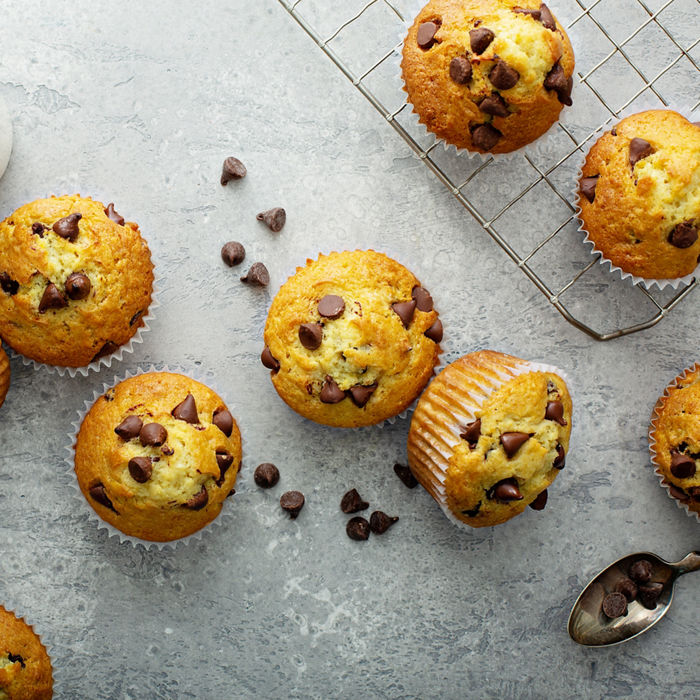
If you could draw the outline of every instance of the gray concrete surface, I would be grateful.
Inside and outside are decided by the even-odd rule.
[[[120,212],[140,222],[163,276],[160,311],[146,340],[115,372],[156,362],[208,371],[236,411],[244,436],[245,465],[223,525],[197,543],[164,552],[146,552],[105,538],[74,504],[61,459],[75,412],[115,371],[70,380],[12,362],[13,384],[0,414],[0,602],[9,601],[38,624],[52,647],[63,699],[250,698],[688,698],[699,696],[700,576],[682,578],[672,610],[654,631],[624,646],[603,650],[579,649],[566,636],[567,613],[580,588],[599,568],[627,552],[647,549],[673,560],[700,546],[697,522],[685,516],[660,488],[649,464],[645,436],[651,407],[667,381],[697,359],[697,292],[658,327],[605,345],[595,342],[564,321],[273,0],[191,3],[78,1],[71,3],[4,2],[0,92],[13,115],[15,140],[10,166],[0,184],[0,215],[38,196],[77,191],[115,202]],[[404,461],[408,420],[375,430],[342,432],[310,424],[289,411],[277,397],[258,358],[267,306],[286,271],[321,250],[370,246],[391,252],[411,267],[431,291],[445,325],[450,358],[484,346],[555,364],[568,371],[576,405],[571,454],[543,513],[528,512],[499,528],[464,533],[453,528],[424,490],[406,490],[391,471],[394,461]],[[359,544],[346,538],[338,500],[355,486],[373,505],[402,518],[388,534]],[[246,288],[219,260],[220,245],[231,238],[244,242],[249,258],[268,262],[273,280],[269,291]],[[602,275],[587,291],[605,313],[622,313],[610,300],[629,293]],[[278,488],[263,493],[252,482],[253,467],[261,461],[275,461],[283,476]],[[274,236],[254,220],[256,212],[279,204],[288,210],[287,227]],[[276,500],[287,488],[303,490],[308,504],[295,522],[283,515]],[[249,166],[246,181],[218,185],[221,161],[235,154]],[[581,245],[573,236],[546,261],[548,271],[567,267]],[[511,173],[505,166],[497,183],[477,190],[479,200],[494,206]],[[673,24],[685,33],[699,6],[677,0]],[[618,3],[603,2],[596,11],[602,22],[617,17]],[[697,72],[681,86],[698,98]],[[644,20],[634,14],[626,33]]]

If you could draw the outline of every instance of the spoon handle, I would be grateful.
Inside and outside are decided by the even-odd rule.
[[[700,552],[689,552],[689,554],[681,560],[673,565],[676,569],[679,576],[686,573],[698,570],[700,570]]]

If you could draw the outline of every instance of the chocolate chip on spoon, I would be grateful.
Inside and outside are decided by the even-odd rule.
[[[488,151],[494,147],[500,139],[502,135],[501,132],[490,124],[485,123],[475,127],[471,133],[472,138],[472,142],[475,147],[484,151]]]
[[[304,348],[312,351],[318,349],[322,343],[323,333],[323,328],[321,324],[317,323],[305,323],[300,325],[298,333],[299,340]]]
[[[605,615],[610,619],[614,619],[624,615],[627,613],[627,599],[624,594],[617,592],[613,592],[606,595],[603,600],[602,609]]]
[[[440,343],[443,338],[443,327],[442,323],[440,319],[436,319],[436,321],[425,331],[424,335],[436,343]]]
[[[144,424],[140,431],[139,436],[140,441],[143,446],[153,446],[158,447],[162,445],[166,442],[168,434],[166,429],[161,425],[157,423]]]
[[[377,381],[370,385],[363,385],[357,384],[349,389],[351,399],[357,407],[362,408],[366,405],[378,386]]]
[[[428,22],[423,22],[419,27],[417,33],[417,43],[420,48],[426,50],[432,47],[435,43],[435,36],[440,26],[434,22],[430,21]]]
[[[517,453],[521,446],[529,440],[530,436],[528,433],[520,432],[505,432],[500,437],[500,441],[508,458],[512,458]]]
[[[631,579],[627,578],[623,578],[616,584],[615,589],[616,592],[621,593],[625,596],[628,602],[632,601],[636,598],[638,590],[637,585]]]
[[[243,178],[247,174],[247,170],[243,163],[238,159],[234,157],[227,157],[223,164],[221,178],[221,185],[225,186],[230,180],[235,180]]]
[[[354,488],[344,494],[341,500],[340,507],[343,513],[348,514],[354,513],[369,508],[369,503],[363,500],[355,488]]]
[[[406,487],[412,489],[418,485],[418,482],[408,466],[395,463],[393,468],[395,473]]]
[[[481,111],[492,116],[507,117],[510,115],[506,102],[497,92],[485,98],[478,104]]]
[[[461,85],[466,84],[472,79],[472,67],[469,59],[464,56],[456,56],[451,61],[449,67],[449,73],[452,80],[456,83]]]
[[[216,409],[213,413],[212,419],[212,423],[228,437],[231,436],[233,428],[233,416],[227,409],[222,406]]]
[[[629,573],[630,578],[639,584],[646,583],[650,581],[653,571],[653,566],[647,559],[641,559],[636,561],[630,566]]]
[[[79,232],[79,227],[78,223],[82,217],[82,214],[78,213],[73,213],[60,219],[54,223],[52,230],[58,235],[63,238],[73,242],[77,239]]]
[[[481,54],[486,50],[493,40],[495,36],[491,30],[484,27],[480,27],[475,29],[470,30],[469,34],[470,38],[470,44],[472,51],[476,54]]]
[[[39,313],[43,313],[50,309],[59,309],[67,307],[68,303],[65,296],[54,283],[49,282],[43,294],[38,307]]]
[[[280,476],[278,468],[273,463],[262,463],[255,468],[254,475],[253,474],[255,483],[261,488],[272,488],[279,482]]]
[[[221,249],[221,257],[223,261],[227,266],[232,267],[241,263],[245,257],[245,247],[240,243],[235,241],[231,241],[224,244]]]
[[[640,138],[634,138],[630,141],[629,148],[629,163],[631,168],[634,168],[639,161],[653,154],[655,151],[649,142]]]
[[[668,242],[679,249],[684,249],[693,245],[698,240],[698,227],[691,221],[686,221],[676,225],[668,236]]]
[[[251,266],[246,275],[240,278],[242,282],[256,286],[264,287],[268,285],[270,281],[269,273],[265,265],[260,262],[256,262]]]
[[[261,354],[261,361],[264,366],[269,369],[275,373],[279,371],[280,367],[280,363],[272,354],[269,347],[265,346]]]
[[[494,86],[500,90],[506,90],[514,87],[517,83],[520,76],[517,70],[508,65],[504,60],[498,59],[489,73],[489,79]]]
[[[585,177],[581,179],[580,184],[580,190],[582,195],[586,197],[589,202],[593,203],[595,196],[596,189],[599,177],[599,175],[594,175],[596,176]]]
[[[410,300],[412,301],[400,302],[396,302],[391,305],[392,310],[397,314],[405,329],[408,329],[412,321],[417,304],[416,300]]]
[[[303,494],[298,491],[288,491],[281,496],[280,503],[281,508],[286,511],[291,519],[296,519],[305,504],[305,499]]]
[[[133,457],[128,463],[128,469],[131,476],[137,483],[145,483],[151,478],[153,470],[152,461],[150,457]]]
[[[192,424],[199,424],[199,419],[195,400],[192,394],[188,393],[184,400],[180,403],[172,410],[171,415],[176,419]]]
[[[115,428],[115,432],[122,440],[127,441],[138,437],[143,425],[142,419],[135,415],[129,415]]]
[[[186,501],[183,505],[189,509],[197,511],[203,509],[207,505],[209,497],[208,492],[205,486],[202,486],[201,490],[196,494]]]
[[[282,230],[286,222],[286,212],[284,208],[276,207],[257,214],[256,219],[265,223],[270,230],[276,233]]]
[[[381,511],[375,511],[370,515],[369,524],[372,533],[379,535],[385,533],[393,524],[399,520],[399,516],[389,516]]]
[[[350,519],[346,526],[346,532],[349,538],[358,541],[364,541],[368,539],[370,534],[370,523],[364,518],[359,516]]]
[[[109,203],[104,210],[105,215],[110,219],[119,225],[123,226],[125,223],[125,219],[116,211],[113,203]]]
[[[68,297],[73,300],[81,300],[86,298],[89,294],[91,290],[91,283],[89,279],[84,273],[78,272],[73,272],[67,279],[65,283],[65,289]]]
[[[346,394],[337,384],[331,376],[327,375],[326,377],[320,393],[320,402],[328,404],[335,404],[340,402],[346,398]]]
[[[345,303],[342,297],[335,295],[325,295],[318,303],[318,311],[321,316],[331,319],[337,319],[342,315],[345,309]]]
[[[655,609],[659,598],[663,590],[663,584],[659,582],[651,582],[639,586],[638,589],[637,600],[646,608],[651,610]]]

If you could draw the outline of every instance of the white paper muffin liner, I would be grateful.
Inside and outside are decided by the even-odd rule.
[[[439,395],[424,395],[420,400],[429,402],[431,413],[441,413],[449,418],[443,421],[427,419],[421,427],[420,433],[430,433],[430,442],[414,436],[420,432],[411,426],[411,434],[414,438],[413,449],[420,451],[420,460],[427,468],[431,479],[428,485],[422,484],[436,501],[448,519],[461,529],[471,532],[475,529],[459,519],[449,508],[444,484],[449,466],[449,460],[456,446],[461,442],[460,433],[463,426],[475,419],[475,414],[491,394],[516,377],[531,372],[543,372],[555,374],[562,379],[570,390],[570,383],[567,375],[555,366],[521,359],[499,353],[496,357],[484,357],[480,359],[480,375],[477,380],[477,371],[471,366],[468,371],[470,379],[479,389],[465,392],[462,397],[456,397],[450,388],[442,388]]]
[[[409,30],[422,9],[428,4],[428,0],[415,0],[413,8],[404,24],[402,32],[397,38],[397,43],[394,48],[397,80],[397,89],[402,94],[404,104],[410,108],[408,112],[403,111],[411,121],[412,128],[420,130],[425,136],[431,135],[436,142],[442,144],[444,151],[461,155],[477,157],[482,163],[490,160],[499,161],[508,161],[518,156],[530,156],[535,157],[542,151],[546,152],[547,144],[552,147],[552,140],[556,135],[556,125],[565,120],[565,116],[574,108],[576,101],[581,95],[581,87],[574,74],[574,81],[571,96],[574,106],[569,107],[563,105],[558,118],[544,133],[535,140],[518,149],[505,153],[497,153],[473,151],[466,148],[460,148],[439,137],[424,124],[420,122],[420,118],[411,102],[403,80],[401,67],[403,46]],[[577,55],[577,48],[569,30],[565,28],[574,52],[574,60]],[[548,3],[553,15],[557,17],[556,6],[552,3]]]
[[[662,405],[664,400],[668,398],[672,389],[673,389],[691,373],[700,371],[700,363],[695,363],[694,365],[682,371],[664,390],[663,394],[654,406],[651,417],[651,422],[648,434],[650,457],[661,486],[666,490],[667,494],[676,504],[678,508],[682,510],[689,516],[700,523],[700,513],[690,510],[689,505],[681,501],[672,494],[670,488],[671,484],[668,482],[659,465],[656,449],[656,444],[655,433],[657,429],[659,417],[658,412]]]
[[[602,251],[598,248],[586,229],[581,214],[579,183],[583,175],[583,169],[587,156],[591,149],[604,133],[613,128],[622,120],[635,114],[651,110],[676,112],[691,120],[693,109],[689,107],[667,106],[649,101],[638,101],[621,111],[618,117],[609,119],[599,127],[591,138],[589,147],[585,150],[581,149],[576,166],[576,175],[572,190],[572,195],[578,224],[578,230],[582,235],[584,244],[590,247],[591,256],[598,256],[598,262],[612,274],[630,282],[635,285],[642,285],[648,289],[655,287],[661,290],[670,287],[675,290],[682,286],[686,286],[692,283],[696,276],[697,270],[687,275],[677,278],[658,279],[641,277],[625,271],[606,257]]]
[[[3,175],[9,162],[10,156],[12,151],[13,139],[12,122],[7,108],[3,99],[0,97],[0,179]]]
[[[222,509],[217,517],[199,530],[187,536],[175,540],[160,542],[145,540],[125,534],[117,528],[102,519],[96,511],[89,503],[81,491],[74,468],[75,448],[79,431],[85,417],[99,397],[109,390],[127,379],[153,372],[162,372],[184,375],[206,386],[218,395],[231,413],[240,430],[239,420],[237,419],[235,406],[223,398],[222,394],[214,384],[212,376],[201,370],[185,370],[179,366],[171,367],[167,365],[160,367],[152,365],[146,368],[128,372],[115,378],[111,384],[103,383],[101,390],[94,390],[92,399],[85,400],[83,409],[79,409],[77,420],[72,422],[73,430],[68,432],[69,441],[66,446],[67,456],[64,461],[66,468],[66,476],[73,491],[73,496],[78,512],[86,514],[99,530],[106,530],[109,539],[117,538],[122,544],[126,542],[135,548],[142,547],[149,550],[175,549],[178,545],[202,539],[205,534],[222,525],[228,517],[231,509],[227,498],[223,501]],[[244,461],[243,441],[241,439],[241,469]],[[237,476],[235,490],[239,493],[239,480]]]

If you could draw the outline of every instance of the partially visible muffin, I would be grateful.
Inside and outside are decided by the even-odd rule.
[[[236,422],[221,398],[205,385],[183,375],[163,372],[150,372],[124,380],[109,390],[94,403],[82,422],[75,445],[75,471],[82,494],[100,517],[127,535],[144,540],[162,542],[176,540],[198,531],[217,517],[227,496],[231,495],[241,463],[241,440]]]
[[[700,126],[671,110],[651,110],[629,116],[601,136],[587,154],[579,183],[580,220],[589,238],[606,259],[627,273],[646,279],[674,279],[690,274],[696,269],[700,253]]]
[[[0,407],[2,406],[6,397],[10,384],[10,364],[7,355],[2,347],[0,345]]]
[[[20,619],[0,605],[0,700],[50,700],[53,695],[53,678],[51,662],[46,649],[32,628],[24,620]]]
[[[565,31],[545,4],[535,0],[430,0],[417,16],[404,42],[401,67],[406,93],[421,123],[440,138],[457,147],[485,153],[506,153],[519,149],[540,137],[557,121],[564,105],[571,105],[574,64],[573,50]]]
[[[572,423],[572,403],[565,381],[555,371],[544,371],[538,366],[511,356],[491,351],[478,351],[465,356],[446,367],[433,381],[421,397],[414,413],[408,439],[408,454],[410,470],[450,517],[476,528],[502,523],[519,514],[529,505],[536,510],[544,509],[547,498],[547,489],[565,465]]]
[[[73,195],[37,200],[21,207],[0,223],[0,337],[17,352],[40,363],[69,367],[80,367],[114,352],[133,337],[141,325],[150,305],[154,277],[149,248],[139,233],[137,224],[124,221],[111,204],[106,206],[89,198]]]
[[[357,427],[375,424],[400,413],[412,403],[430,378],[438,357],[442,326],[430,295],[410,271],[382,253],[358,250],[322,255],[315,261],[309,260],[280,289],[270,307],[264,333],[263,364],[270,369],[273,385],[284,401],[299,414],[316,422],[336,427]]]

